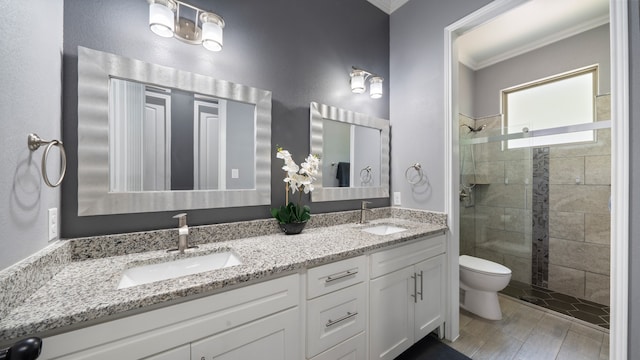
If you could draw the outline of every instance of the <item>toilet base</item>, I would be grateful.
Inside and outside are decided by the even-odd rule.
[[[486,319],[491,320],[502,320],[502,314],[497,294],[497,292],[482,291],[470,288],[461,282],[460,287],[463,292],[460,297],[460,306],[461,308]]]

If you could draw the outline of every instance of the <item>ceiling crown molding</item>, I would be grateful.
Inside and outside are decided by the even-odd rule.
[[[459,61],[471,69],[475,71],[482,69],[509,59],[529,52],[568,38],[577,35],[581,33],[609,23],[609,15],[607,14],[564,30],[539,39],[533,42],[527,43],[496,55],[479,61],[468,54],[459,54]]]

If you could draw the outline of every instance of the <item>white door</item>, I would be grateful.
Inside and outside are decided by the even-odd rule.
[[[414,266],[409,266],[370,281],[370,358],[375,359],[392,360],[414,343],[414,298],[410,296],[414,294],[414,281],[411,277],[414,273]]]
[[[191,360],[197,360],[298,360],[301,356],[301,345],[299,309],[297,307],[227,331],[196,342],[191,343]]]
[[[194,119],[195,123],[194,146],[194,189],[225,190],[226,188],[226,101],[222,100],[218,100],[216,104],[202,101],[195,101],[194,106]]]
[[[418,300],[415,305],[415,340],[417,341],[427,335],[441,325],[444,321],[445,298],[446,290],[444,284],[445,278],[444,263],[444,255],[440,255],[421,262],[415,265],[415,270],[417,277],[417,292],[422,294],[418,296]]]
[[[167,114],[167,106],[146,102],[145,107],[144,120],[142,126],[142,135],[139,140],[142,145],[142,166],[143,186],[142,190],[147,191],[171,190],[170,163],[171,150],[169,133],[170,129],[170,114]],[[152,96],[147,93],[147,97]]]

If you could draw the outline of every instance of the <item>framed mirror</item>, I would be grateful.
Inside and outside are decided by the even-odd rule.
[[[312,201],[316,202],[389,197],[389,163],[390,155],[389,138],[390,132],[389,121],[363,114],[311,101],[310,108],[311,138],[311,153],[320,155],[320,167],[315,189],[311,194]]]
[[[270,203],[271,92],[167,67],[85,48],[78,47],[78,216],[262,205]]]

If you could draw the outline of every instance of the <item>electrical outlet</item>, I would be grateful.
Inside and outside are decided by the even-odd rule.
[[[239,178],[239,169],[232,169],[231,172],[231,176],[234,180],[235,179]]]
[[[51,240],[58,238],[58,209],[56,208],[51,208],[49,209],[48,210],[48,239]]]
[[[401,192],[394,192],[393,203],[395,205],[401,205]]]

